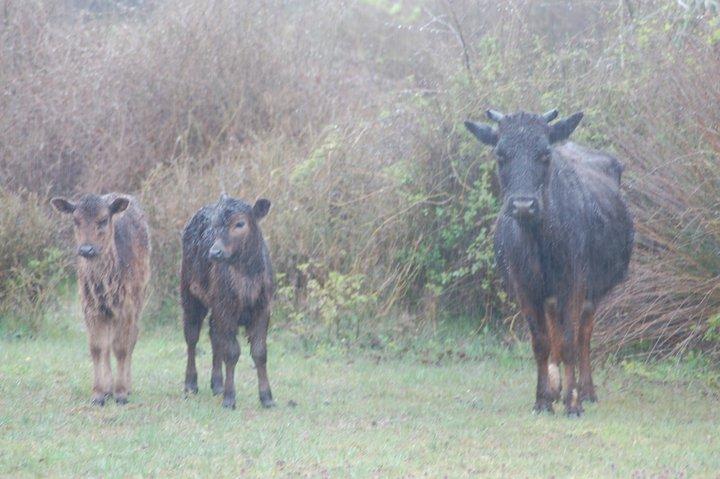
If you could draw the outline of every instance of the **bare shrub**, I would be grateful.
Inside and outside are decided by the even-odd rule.
[[[637,221],[638,243],[630,279],[603,308],[597,335],[608,351],[640,345],[646,353],[673,353],[699,346],[717,348],[710,321],[720,309],[717,286],[718,110],[718,33],[711,9],[687,11],[670,1],[627,2],[439,1],[404,2],[307,0],[303,2],[229,0],[14,2],[0,4],[0,184],[6,193],[31,204],[41,219],[46,195],[117,189],[140,194],[154,233],[152,314],[156,322],[176,321],[180,229],[198,206],[216,200],[221,191],[250,200],[262,195],[274,202],[263,228],[284,283],[290,316],[311,318],[322,312],[324,323],[339,325],[318,302],[333,292],[327,278],[362,280],[363,307],[375,318],[396,315],[420,323],[445,316],[470,315],[482,323],[505,321],[514,329],[515,309],[507,303],[495,275],[490,237],[497,208],[492,161],[461,128],[462,119],[478,118],[485,108],[586,110],[577,139],[614,152],[627,164],[624,182]],[[33,254],[18,257],[16,269],[38,260],[57,238],[33,235],[30,225],[23,234],[38,242]]]

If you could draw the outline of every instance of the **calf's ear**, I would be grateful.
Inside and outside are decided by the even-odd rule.
[[[576,112],[568,117],[560,120],[550,126],[550,131],[549,138],[551,144],[557,142],[566,140],[573,132],[583,118],[583,112]]]
[[[125,210],[129,205],[129,199],[125,197],[118,197],[112,201],[109,207],[110,213],[112,215],[119,213]]]
[[[484,124],[480,124],[469,121],[465,121],[464,124],[467,129],[481,142],[487,145],[491,146],[495,146],[498,141],[498,137],[497,133],[491,126]]]
[[[51,199],[51,203],[54,208],[58,211],[62,213],[69,214],[73,213],[75,211],[76,205],[64,198],[60,197],[56,197]]]
[[[253,214],[254,218],[258,220],[266,216],[270,208],[271,204],[270,200],[263,198],[259,198],[255,203],[253,207]]]

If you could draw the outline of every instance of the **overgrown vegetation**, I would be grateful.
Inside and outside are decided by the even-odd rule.
[[[5,0],[0,7],[0,185],[4,203],[0,233],[1,327],[5,332],[43,329],[11,318],[40,317],[52,290],[67,266],[68,227],[45,204],[52,194],[118,190],[138,194],[150,217],[154,247],[154,280],[148,317],[157,323],[176,323],[180,230],[199,205],[215,200],[222,191],[251,200],[263,194],[274,202],[264,227],[282,283],[277,320],[297,323],[298,328],[347,338],[370,338],[373,322],[431,323],[445,316],[472,316],[479,324],[515,329],[514,310],[500,289],[493,266],[491,231],[498,205],[491,156],[461,128],[464,118],[479,118],[484,108],[585,111],[587,116],[576,134],[580,141],[615,152],[626,164],[624,187],[637,221],[638,239],[630,279],[603,308],[597,338],[606,351],[630,350],[664,356],[697,348],[718,352],[717,317],[720,309],[720,225],[718,221],[720,130],[720,22],[715,3],[665,0],[612,2],[452,1],[309,0],[302,2],[219,0],[65,2]]]

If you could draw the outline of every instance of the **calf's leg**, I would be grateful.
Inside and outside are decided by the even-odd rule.
[[[138,329],[136,324],[134,318],[129,318],[119,324],[115,332],[112,345],[114,354],[117,362],[117,372],[115,380],[114,393],[115,400],[119,404],[126,404],[130,393],[131,383],[131,358],[138,333]]]
[[[187,363],[186,367],[184,392],[198,393],[197,371],[196,364],[196,347],[199,339],[202,323],[204,318],[207,313],[207,308],[198,300],[188,294],[184,293],[182,299],[184,335],[187,347]]]
[[[222,406],[231,409],[235,409],[236,401],[236,394],[234,382],[234,372],[240,353],[240,347],[236,337],[237,331],[237,327],[235,330],[224,335],[222,339],[223,345],[223,355],[225,363],[225,377],[224,392]]]
[[[112,373],[110,363],[111,333],[110,322],[104,319],[94,318],[87,321],[89,345],[93,364],[94,378],[91,402],[96,405],[103,406],[105,402],[112,394]]]
[[[259,397],[261,403],[263,407],[267,408],[274,407],[274,403],[266,369],[267,357],[266,339],[269,322],[269,312],[264,310],[254,317],[247,331],[250,344],[251,354],[256,367],[258,379]]]
[[[218,395],[224,393],[224,385],[222,369],[223,353],[224,345],[222,339],[222,331],[218,330],[219,326],[216,324],[218,320],[211,312],[210,325],[210,334],[212,349],[212,360],[211,383],[211,388],[213,395]]]

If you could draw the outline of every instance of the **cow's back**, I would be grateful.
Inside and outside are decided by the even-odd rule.
[[[594,301],[599,300],[626,277],[633,241],[633,229],[632,220],[619,188],[621,166],[614,158],[593,156],[587,161],[580,157],[565,158],[561,155],[553,158],[554,165],[548,190],[548,203],[545,233],[543,240],[546,244],[547,258],[546,271],[551,287],[561,283],[569,273],[586,284],[588,298]]]
[[[589,169],[598,171],[615,180],[616,184],[620,185],[623,168],[622,164],[614,157],[602,151],[591,149],[573,142],[567,142],[555,148],[555,151],[567,160],[575,164],[577,168],[584,169]]]

